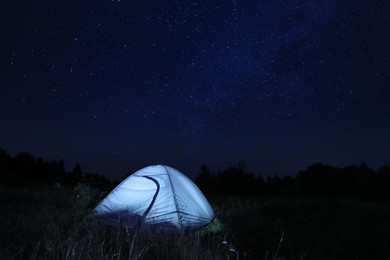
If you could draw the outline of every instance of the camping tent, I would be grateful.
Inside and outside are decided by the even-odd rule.
[[[159,165],[144,168],[136,172],[124,180],[97,205],[95,209],[95,214],[100,215],[107,224],[114,225],[121,223],[129,227],[144,226],[152,226],[159,229],[175,230],[194,229],[208,224],[214,220],[214,212],[212,208],[205,197],[196,185],[187,177],[176,169],[167,166]]]

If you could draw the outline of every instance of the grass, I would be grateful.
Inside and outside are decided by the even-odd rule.
[[[62,187],[4,187],[0,188],[0,204],[2,209],[0,215],[0,259],[7,259],[154,259],[224,259],[231,254],[228,245],[222,243],[225,239],[226,235],[202,231],[183,234],[164,234],[146,231],[128,230],[122,227],[114,228],[106,227],[97,221],[88,217],[86,203],[92,201],[96,204],[98,191],[89,189]]]
[[[390,259],[390,248],[388,244],[390,233],[390,204],[379,202],[358,201],[349,199],[271,198],[246,198],[228,197],[219,202],[217,210],[221,222],[225,224],[225,232],[236,234],[234,242],[242,254],[246,253],[246,257],[252,259],[262,259],[266,256],[286,257],[288,259]],[[283,242],[279,243],[283,235]]]
[[[346,199],[274,198],[246,198],[223,196],[210,196],[209,200],[217,212],[217,218],[213,224],[200,231],[182,234],[166,234],[106,227],[87,217],[89,211],[103,195],[99,190],[80,185],[73,187],[65,187],[58,185],[48,186],[14,187],[0,186],[0,259],[7,259],[269,259],[390,259],[390,249],[388,242],[390,235],[390,205],[385,203],[361,201]]]

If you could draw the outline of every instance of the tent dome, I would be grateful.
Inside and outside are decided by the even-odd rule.
[[[139,225],[146,226],[152,226],[159,229],[178,230],[199,228],[212,222],[215,216],[212,208],[207,200],[200,190],[190,179],[180,172],[172,167],[161,165],[156,165],[144,168],[132,174],[122,182],[101,201],[95,208],[95,214],[100,215],[107,224],[114,225],[123,224],[129,227],[135,227]]]

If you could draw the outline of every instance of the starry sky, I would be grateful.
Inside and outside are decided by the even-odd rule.
[[[320,162],[340,167],[365,162],[374,169],[390,162],[390,9],[388,1],[319,0],[315,1],[247,0],[179,1],[119,0],[83,1],[35,0],[0,0],[0,147],[13,155],[23,151],[49,159],[63,159],[70,170],[78,161],[84,170],[103,174],[112,179],[121,179],[125,173],[153,164],[166,164],[178,169],[193,178],[197,175],[201,164],[207,164],[212,171],[225,168],[240,161],[244,162],[247,170],[264,175],[293,175],[314,163]]]

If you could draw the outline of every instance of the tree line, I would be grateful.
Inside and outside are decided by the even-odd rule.
[[[67,185],[71,185],[79,183],[82,179],[87,180],[90,185],[104,187],[112,186],[112,183],[103,175],[92,173],[83,173],[80,163],[76,163],[72,171],[66,171],[64,167],[65,164],[63,160],[55,160],[51,161],[40,158],[36,158],[28,153],[22,152],[12,158],[6,151],[0,149],[0,183],[4,184],[27,185],[42,183],[52,184],[57,183]]]
[[[365,163],[340,168],[319,163],[314,164],[294,176],[269,176],[265,178],[261,175],[246,171],[243,162],[212,174],[206,164],[202,165],[195,181],[198,187],[206,194],[213,194],[247,196],[296,196],[336,198],[343,197],[362,199],[369,199],[390,201],[390,167],[387,165],[380,167],[378,171],[371,170]],[[29,185],[39,183],[58,183],[68,185],[73,185],[87,179],[90,185],[107,189],[113,189],[119,182],[111,182],[103,175],[92,173],[83,173],[80,164],[76,164],[71,172],[64,169],[64,161],[50,161],[35,157],[28,153],[23,152],[13,157],[0,148],[0,184]]]
[[[349,198],[390,201],[390,167],[387,165],[383,166],[377,171],[370,169],[364,162],[357,166],[353,165],[341,168],[317,163],[310,166],[305,170],[300,171],[296,176],[270,176],[266,178],[258,174],[246,172],[242,164],[240,164],[220,170],[216,173],[211,173],[206,165],[201,166],[199,174],[196,179],[197,186],[205,193],[210,193],[227,195],[252,196],[283,196],[337,198]]]

